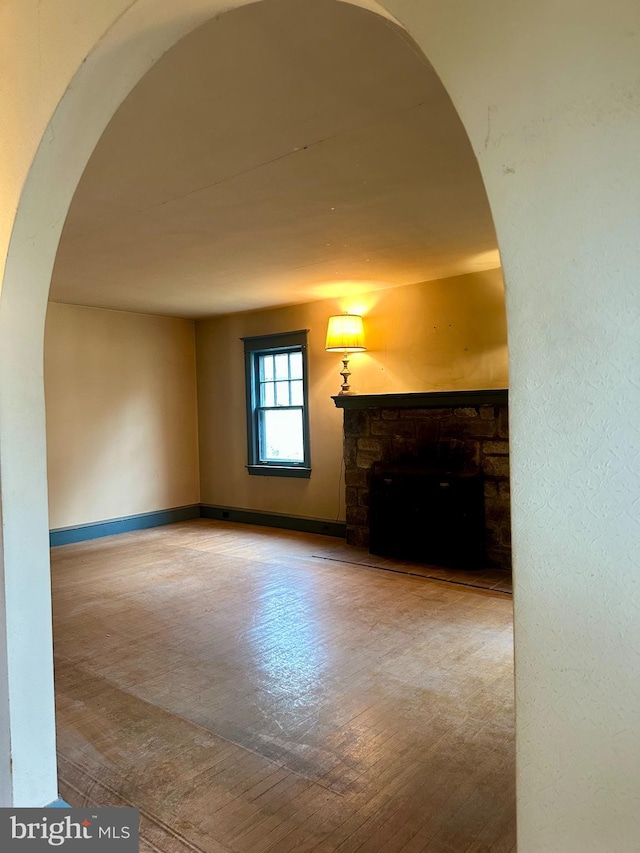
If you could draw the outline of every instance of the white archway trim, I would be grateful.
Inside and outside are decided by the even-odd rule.
[[[640,258],[636,208],[640,169],[637,153],[640,5],[634,0],[576,2],[515,0],[385,0],[380,6],[402,23],[428,57],[452,97],[479,158],[501,246],[507,289],[511,371],[513,522],[516,585],[519,853],[635,852],[640,831],[638,768],[640,764],[640,641],[639,528],[640,460],[638,444],[640,313],[637,280]],[[12,746],[0,767],[0,804],[39,805],[55,799],[55,775],[42,374],[42,326],[52,265],[64,215],[84,164],[111,114],[133,85],[165,50],[207,18],[243,4],[243,0],[139,0],[122,13],[123,0],[96,0],[95,7],[112,26],[101,40],[88,36],[83,55],[72,38],[78,69],[41,142],[18,206],[0,301],[0,479],[2,505],[4,637],[0,636],[0,747]],[[88,14],[82,0],[41,0],[62,15]],[[40,34],[50,52],[66,55],[64,30]],[[5,0],[12,7],[27,18],[35,2]],[[31,51],[15,56],[15,62],[38,63],[35,38]],[[42,80],[31,87],[36,94],[47,89]]]

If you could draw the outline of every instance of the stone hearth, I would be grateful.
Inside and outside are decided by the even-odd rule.
[[[344,442],[347,542],[357,546],[369,546],[369,491],[373,463],[432,465],[453,459],[458,466],[480,470],[484,476],[486,551],[488,563],[503,567],[511,567],[508,419],[507,391],[488,391],[386,395],[357,395],[333,398],[337,406],[344,409]]]

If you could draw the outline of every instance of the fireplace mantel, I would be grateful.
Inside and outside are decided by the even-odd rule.
[[[361,394],[337,395],[332,397],[337,408],[346,409],[361,409],[378,408],[385,409],[404,408],[425,409],[430,408],[469,407],[489,405],[508,405],[508,389],[481,389],[479,390],[470,390],[385,394]]]

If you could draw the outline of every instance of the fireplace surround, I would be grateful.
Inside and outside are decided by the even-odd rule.
[[[369,498],[373,468],[375,464],[425,466],[481,473],[484,483],[486,564],[510,568],[511,561],[508,419],[508,393],[506,389],[470,391],[336,396],[333,402],[344,411],[344,450],[347,542],[352,545],[369,547]]]

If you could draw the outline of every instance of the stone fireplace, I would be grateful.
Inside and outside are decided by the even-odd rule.
[[[492,390],[411,394],[335,396],[335,405],[344,410],[344,448],[347,542],[357,546],[369,546],[369,493],[374,463],[438,466],[456,465],[459,470],[475,470],[482,473],[484,482],[485,542],[487,562],[500,567],[511,567],[508,418],[507,390]]]

